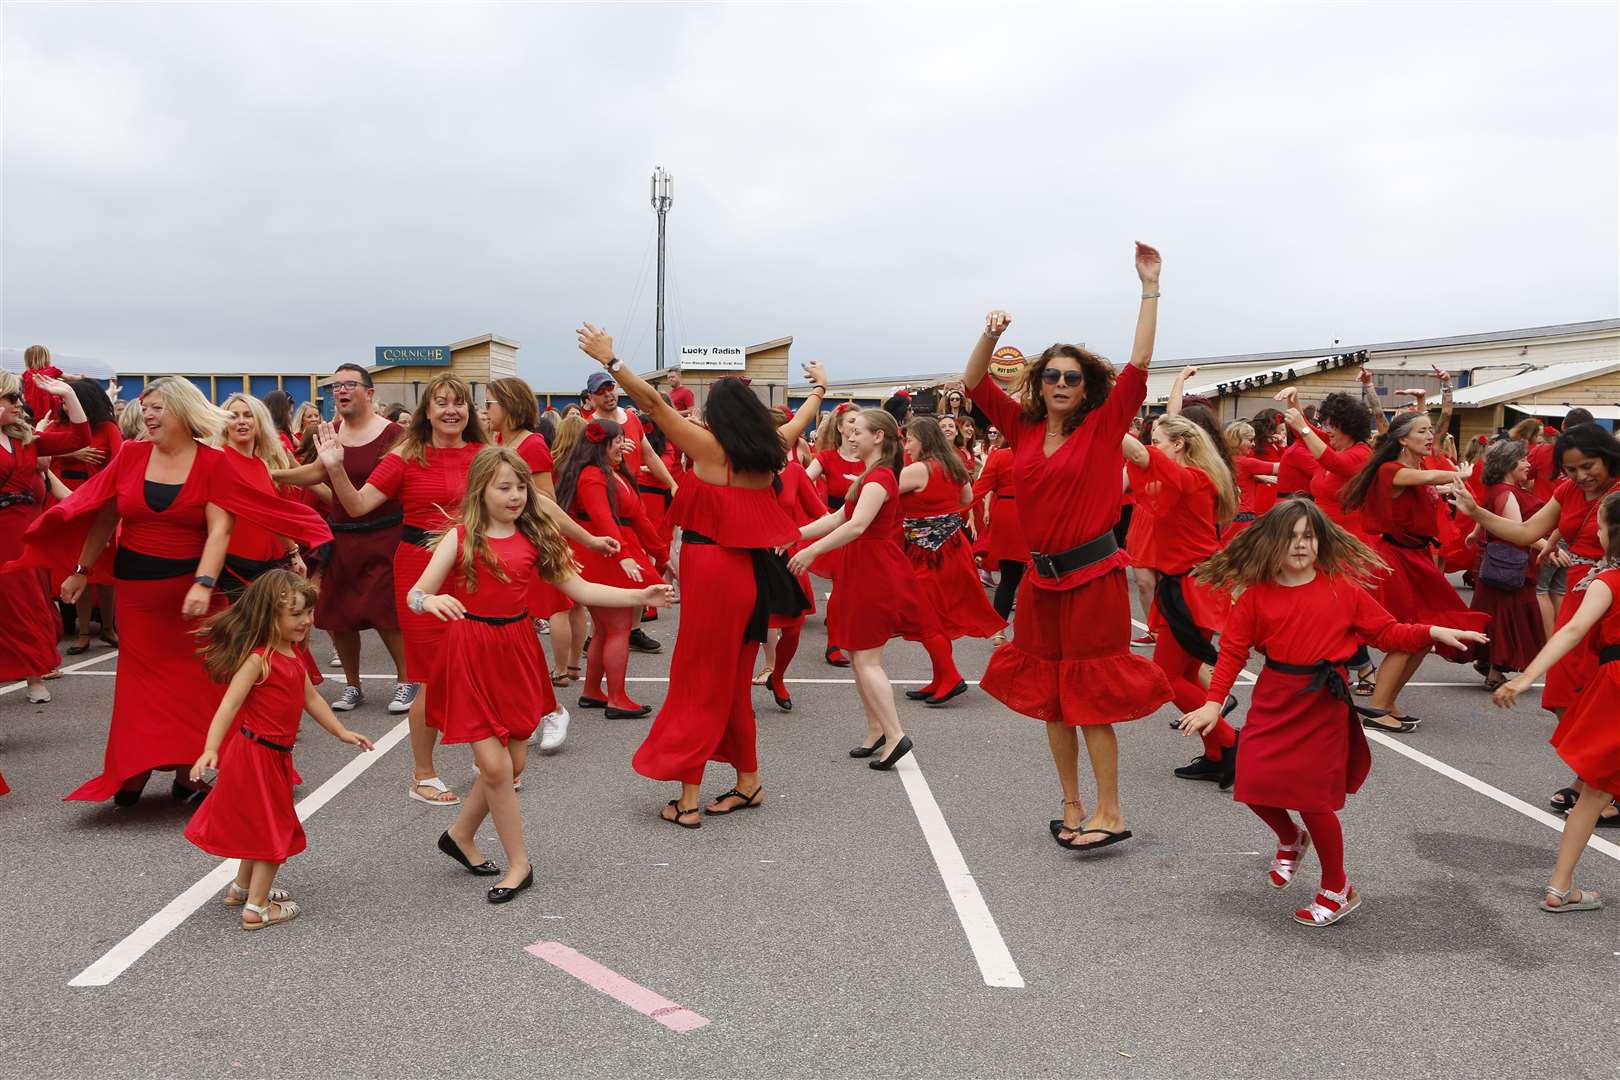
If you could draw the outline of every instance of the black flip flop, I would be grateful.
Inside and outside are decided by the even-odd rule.
[[[722,816],[742,810],[759,808],[763,803],[752,801],[761,795],[763,790],[762,785],[750,795],[744,793],[734,787],[716,798],[713,802],[719,802],[731,797],[736,797],[745,801],[740,804],[727,809],[716,810],[704,807],[704,814],[712,816]]]
[[[1595,825],[1596,828],[1620,828],[1620,813],[1606,817],[1600,815]],[[1617,804],[1611,803],[1611,808]]]
[[[1553,798],[1549,800],[1549,804],[1553,810],[1560,812],[1566,812],[1573,807],[1580,794],[1571,787],[1564,787],[1555,792]],[[1557,801],[1561,796],[1565,801]]]
[[[1129,829],[1118,832],[1097,828],[1077,830],[1074,840],[1061,845],[1073,851],[1085,852],[1110,846],[1131,838],[1133,834]],[[1093,834],[1102,835],[1104,839],[1095,843],[1083,844],[1073,842],[1083,836]]]
[[[1062,819],[1054,819],[1049,822],[1049,829],[1052,836],[1059,846],[1067,848],[1070,845],[1060,838],[1060,833],[1064,831],[1079,832],[1079,827],[1071,828],[1065,825]]]

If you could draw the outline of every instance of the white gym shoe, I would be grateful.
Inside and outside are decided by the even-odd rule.
[[[533,624],[537,632],[542,635],[550,635],[550,625],[548,620],[541,618],[534,618]]]
[[[562,745],[566,738],[570,716],[566,709],[560,706],[557,710],[542,719],[540,731],[539,749],[545,753],[553,753]]]
[[[419,688],[419,684],[411,683],[396,683],[388,707],[388,713],[399,714],[408,712],[414,702]]]
[[[333,711],[351,711],[364,702],[364,694],[360,687],[351,685],[346,685],[339,699],[332,702],[330,706]]]
[[[27,688],[27,702],[37,704],[49,703],[51,700],[51,695],[48,689],[42,685],[29,685]]]
[[[341,659],[339,655],[334,653],[328,661],[328,667],[335,669],[341,669],[342,665]]]

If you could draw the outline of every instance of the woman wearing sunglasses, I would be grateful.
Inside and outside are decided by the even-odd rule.
[[[1032,555],[1016,600],[1013,641],[993,652],[980,687],[1015,711],[1044,721],[1063,793],[1061,819],[1050,822],[1051,832],[1061,846],[1084,852],[1128,839],[1118,797],[1118,749],[1112,724],[1148,716],[1172,697],[1166,677],[1149,659],[1130,652],[1131,618],[1125,570],[1128,560],[1112,532],[1120,514],[1123,437],[1143,402],[1156,327],[1161,259],[1156,249],[1139,243],[1134,254],[1142,295],[1130,364],[1116,377],[1109,363],[1082,347],[1059,344],[1046,349],[1024,372],[1021,402],[1010,398],[986,377],[993,351],[1012,318],[1005,311],[992,311],[968,361],[963,381],[969,395],[1011,444],[1021,523]],[[1079,728],[1083,734],[1097,788],[1093,813],[1087,817],[1078,783]]]

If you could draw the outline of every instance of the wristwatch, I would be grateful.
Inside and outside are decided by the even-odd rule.
[[[614,357],[607,366],[607,370],[615,372],[621,369],[624,365],[622,360],[616,357]]]
[[[194,577],[195,584],[201,585],[207,588],[214,588],[217,580],[214,576],[199,574]]]
[[[413,612],[417,614],[424,614],[425,593],[421,590],[417,589],[413,589],[408,593],[407,602],[407,607]]]
[[[83,563],[77,563],[74,568],[70,576],[78,575],[88,577],[89,573],[89,569]]]

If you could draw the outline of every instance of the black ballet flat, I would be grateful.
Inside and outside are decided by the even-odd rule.
[[[437,846],[441,851],[461,864],[469,873],[479,876],[495,876],[502,873],[499,867],[491,861],[486,860],[481,864],[473,865],[447,830],[438,839]]]
[[[909,736],[902,736],[901,740],[897,743],[886,757],[878,761],[868,762],[868,768],[879,771],[889,771],[913,749],[913,743]]]
[[[959,682],[947,692],[925,698],[924,703],[931,707],[938,707],[967,692],[968,688],[964,680]]]
[[[530,888],[534,881],[534,874],[532,865],[523,880],[515,887],[493,887],[487,890],[487,899],[490,904],[501,904],[509,902],[522,892]]]
[[[195,788],[188,787],[177,780],[171,785],[171,795],[173,799],[185,805],[195,805],[200,804],[211,789],[206,785]]]
[[[791,712],[793,709],[793,702],[790,696],[782,695],[777,695],[773,692],[772,696],[778,708],[784,712]]]
[[[579,699],[578,706],[583,709],[591,709],[606,708],[608,704],[606,700],[593,698],[582,695]]]
[[[649,715],[652,711],[652,705],[642,705],[635,709],[621,709],[610,705],[605,707],[605,717],[610,720],[627,719],[637,719]],[[581,699],[584,705],[585,699]],[[596,707],[592,705],[586,707]]]
[[[848,751],[850,757],[855,758],[864,758],[871,757],[880,748],[885,745],[886,737],[881,735],[877,741],[870,746],[859,746]]]
[[[916,689],[908,690],[904,692],[906,698],[913,701],[925,700],[932,696],[933,691],[925,687]]]
[[[115,793],[112,800],[116,806],[126,808],[136,805],[142,797],[142,789],[132,789],[130,790],[120,790]]]

